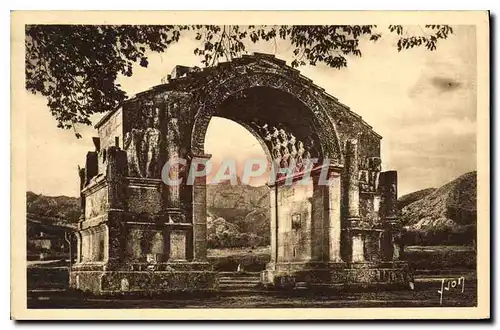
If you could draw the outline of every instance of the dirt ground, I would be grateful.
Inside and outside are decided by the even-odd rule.
[[[415,290],[400,290],[394,291],[372,292],[340,293],[324,295],[305,292],[297,293],[271,292],[228,292],[215,294],[204,297],[183,296],[169,297],[113,299],[73,297],[63,292],[47,294],[33,294],[28,297],[28,308],[94,308],[105,309],[128,308],[319,308],[366,307],[466,307],[475,306],[477,301],[476,290],[476,283],[468,282],[463,293],[459,290],[450,290],[443,293],[442,306],[440,302],[440,285],[436,283],[416,284]]]

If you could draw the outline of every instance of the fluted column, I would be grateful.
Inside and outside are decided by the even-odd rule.
[[[194,179],[194,183],[192,192],[193,210],[193,245],[194,243],[193,254],[194,260],[199,261],[206,261],[207,255],[207,211],[206,194],[207,196],[206,187],[206,175],[201,176],[196,176]],[[211,157],[207,155],[197,155],[192,157],[198,159],[203,158],[207,161]],[[196,165],[200,167],[200,164]]]
[[[330,177],[329,184],[326,188],[327,195],[326,204],[327,209],[326,216],[327,214],[328,231],[329,253],[329,261],[334,262],[342,262],[341,253],[341,213],[340,209],[341,205],[341,179],[340,174],[336,172],[331,172]]]
[[[324,261],[328,258],[327,254],[328,248],[328,228],[329,226],[328,211],[325,207],[325,202],[328,197],[326,196],[328,187],[320,183],[318,176],[312,176],[313,186],[313,192],[311,200],[311,216],[309,219],[309,229],[306,225],[306,231],[310,233],[310,257],[311,261]]]
[[[107,149],[107,157],[106,178],[108,185],[108,216],[105,231],[104,256],[104,260],[107,261],[108,267],[112,267],[121,263],[124,257],[124,252],[123,211],[125,203],[123,181],[127,167],[127,160],[126,153],[117,147],[113,146]],[[90,236],[92,239],[97,238],[97,232],[92,232]]]
[[[358,143],[357,139],[347,140],[346,151],[347,179],[347,187],[346,191],[347,195],[347,219],[350,228],[357,225],[353,225],[360,219],[359,202],[360,204],[359,189],[359,168]],[[365,260],[364,255],[364,238],[358,230],[350,230],[350,234],[348,235],[350,248],[350,254],[349,258],[351,262],[362,262]]]
[[[277,262],[277,230],[278,226],[277,221],[276,196],[277,188],[276,186],[272,186],[269,192],[270,200],[270,218],[271,222],[270,226],[271,234],[270,232],[271,248],[271,262]]]
[[[76,263],[81,263],[82,261],[82,239],[81,234],[78,230],[77,232],[76,230],[75,235],[77,239],[76,250]]]
[[[399,238],[397,234],[395,235],[393,232],[392,239],[392,250],[393,254],[392,255],[392,259],[393,261],[397,261],[400,260],[400,253]]]
[[[80,188],[80,205],[81,211],[79,219],[79,221],[84,221],[85,219],[85,213],[86,199],[83,193],[82,192],[85,187],[86,183],[86,172],[85,168],[79,168]]]
[[[379,186],[381,194],[380,208],[379,213],[381,220],[388,225],[389,229],[384,238],[389,241],[382,245],[384,249],[382,254],[388,256],[392,256],[392,260],[396,261],[400,259],[400,254],[398,240],[399,237],[398,228],[397,187],[397,171],[380,172],[380,181]]]
[[[165,137],[166,141],[165,145],[166,149],[165,156],[165,161],[175,166],[170,166],[169,171],[169,177],[172,182],[176,182],[177,180],[181,179],[179,169],[178,161],[180,157],[179,148],[179,136],[180,132],[178,120],[170,110],[167,115],[166,135]],[[164,208],[167,210],[178,210],[180,207],[180,184],[171,184],[165,185],[164,194]]]

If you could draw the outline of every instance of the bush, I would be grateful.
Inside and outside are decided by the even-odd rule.
[[[209,234],[207,242],[209,248],[225,248],[248,247],[252,247],[261,246],[263,243],[263,238],[253,233],[239,233],[223,232],[220,234]]]
[[[209,257],[209,261],[214,265],[214,270],[219,271],[226,271],[231,272],[236,270],[239,264],[243,265],[244,270],[250,272],[257,272],[265,270],[266,265],[270,260],[270,254],[248,254],[246,255],[233,255],[225,256]]]

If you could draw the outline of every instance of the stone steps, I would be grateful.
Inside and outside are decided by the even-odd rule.
[[[220,275],[219,282],[219,289],[222,291],[231,291],[246,292],[250,292],[257,289],[260,282],[260,277],[259,273],[247,273],[243,274],[235,273],[225,273]]]
[[[240,282],[259,282],[259,278],[257,277],[237,277],[233,278],[229,277],[220,277],[220,281]]]
[[[256,285],[260,282],[257,280],[252,280],[248,281],[242,280],[237,280],[223,279],[219,281],[220,286],[221,285],[234,285],[236,286],[249,284],[254,285]]]
[[[233,289],[248,288],[252,288],[256,287],[257,284],[251,283],[241,283],[237,284],[219,284],[219,288],[228,288]]]

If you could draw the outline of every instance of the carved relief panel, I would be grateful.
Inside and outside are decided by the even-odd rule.
[[[359,187],[361,193],[374,193],[378,192],[379,180],[380,173],[381,169],[381,159],[378,157],[368,157],[360,161],[359,168]]]
[[[154,104],[152,100],[144,100],[138,103],[136,109],[130,109],[127,111],[136,110],[140,113],[135,116],[136,123],[129,123],[130,130],[124,133],[124,149],[127,154],[129,176],[145,178],[158,178],[161,170],[160,157],[160,117],[159,110]]]

